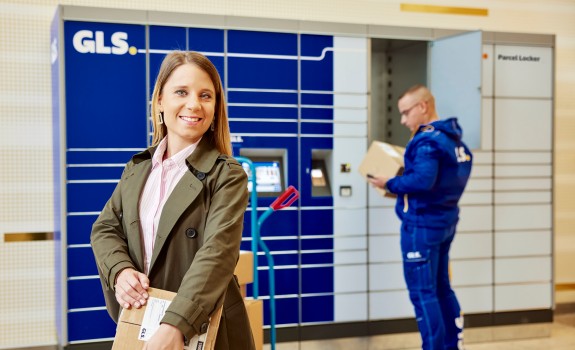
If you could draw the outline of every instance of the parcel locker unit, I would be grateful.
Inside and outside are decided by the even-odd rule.
[[[521,57],[541,55],[540,63],[552,60],[552,37],[441,30],[409,28],[401,38],[394,37],[403,28],[284,20],[250,19],[222,16],[201,16],[155,12],[60,6],[54,18],[51,37],[53,77],[57,323],[60,346],[69,346],[111,340],[116,327],[107,314],[89,241],[91,226],[115,186],[125,164],[133,154],[150,145],[149,100],[163,55],[176,48],[203,52],[219,70],[226,94],[234,155],[251,158],[262,181],[249,191],[258,191],[258,212],[263,212],[289,184],[300,190],[298,204],[274,214],[261,226],[261,234],[274,255],[278,340],[299,340],[387,333],[391,323],[401,331],[415,331],[409,320],[414,316],[403,283],[399,250],[399,226],[390,200],[379,197],[356,171],[371,139],[406,145],[409,137],[398,123],[397,96],[413,82],[427,83],[437,97],[440,115],[449,115],[466,106],[460,119],[478,160],[464,200],[460,228],[461,245],[454,247],[454,271],[478,277],[470,280],[454,276],[454,284],[472,325],[491,325],[501,310],[516,315],[504,322],[547,320],[551,312],[551,251],[519,243],[527,256],[516,256],[507,246],[516,237],[536,237],[540,242],[551,244],[552,224],[542,219],[516,226],[514,219],[522,209],[552,214],[548,199],[552,189],[550,177],[552,114],[552,91],[508,96],[513,87],[501,84],[492,51],[511,57],[510,48],[528,47]],[[533,149],[526,149],[507,115],[520,111],[516,99],[536,105],[528,119],[535,121],[537,110],[545,110],[544,126],[538,125],[545,138]],[[264,300],[264,325],[269,326],[268,268],[264,255],[258,255],[259,296]],[[523,259],[527,263],[545,262],[537,277],[510,278],[508,270]],[[537,292],[537,300],[512,303],[505,301],[510,292],[526,289]],[[251,249],[250,208],[246,210],[242,249]],[[552,80],[553,69],[546,66],[536,71],[542,79]],[[529,206],[519,207],[520,198],[530,198]],[[535,194],[526,188],[534,182],[538,186]],[[539,161],[532,160],[527,152],[537,152]],[[525,186],[513,188],[516,176]],[[468,247],[487,247],[479,253]],[[453,54],[463,50],[463,58]],[[486,92],[491,84],[495,93]]]

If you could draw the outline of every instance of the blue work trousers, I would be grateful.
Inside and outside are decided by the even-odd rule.
[[[450,285],[449,270],[449,250],[455,234],[456,225],[445,228],[433,228],[419,227],[407,224],[402,224],[401,231],[401,245],[404,275],[411,301],[414,307],[418,326],[422,339],[422,349],[427,350],[442,350],[463,349],[463,318],[458,300]]]

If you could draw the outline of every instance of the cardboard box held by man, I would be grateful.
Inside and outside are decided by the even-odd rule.
[[[403,155],[404,157],[405,148],[387,143],[378,141],[373,141],[368,150],[358,169],[359,173],[367,180],[371,176],[379,177],[379,176],[391,178],[402,174],[404,168]],[[381,195],[392,198],[397,197],[393,194],[388,192],[381,188],[375,188]]]

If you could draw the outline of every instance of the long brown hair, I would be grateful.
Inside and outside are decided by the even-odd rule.
[[[208,138],[210,143],[221,153],[231,156],[232,150],[229,126],[226,111],[226,105],[220,76],[216,68],[207,57],[197,52],[191,51],[173,51],[166,56],[161,65],[156,81],[152,96],[151,105],[151,114],[153,126],[153,136],[152,145],[156,146],[167,134],[167,129],[165,124],[160,124],[158,102],[166,82],[175,69],[185,64],[193,64],[208,74],[215,88],[216,102],[213,122],[214,126],[214,130],[208,129],[203,137]]]

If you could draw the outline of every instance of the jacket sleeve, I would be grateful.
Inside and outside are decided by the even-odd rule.
[[[121,178],[112,195],[102,210],[99,216],[93,225],[90,238],[92,247],[105,292],[113,289],[116,276],[120,271],[126,268],[134,268],[134,265],[129,255],[127,239],[123,226],[122,215],[122,201],[121,194],[122,180]]]
[[[207,325],[209,315],[223,302],[225,292],[233,276],[238,257],[242,235],[244,215],[248,203],[247,178],[245,172],[239,163],[233,159],[228,159],[222,164],[213,188],[204,188],[212,194],[211,203],[207,213],[203,244],[196,254],[192,263],[186,273],[175,297],[166,312],[161,322],[177,326],[189,340],[193,335],[204,333]]]
[[[386,184],[388,191],[398,195],[409,194],[428,191],[432,188],[436,181],[440,165],[441,151],[434,142],[424,141],[416,145],[415,156],[412,162],[412,169],[407,169],[403,175],[392,178]]]

